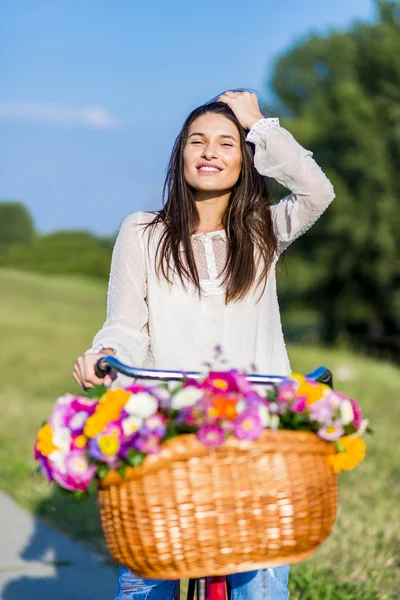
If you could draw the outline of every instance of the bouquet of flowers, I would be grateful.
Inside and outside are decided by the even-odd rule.
[[[172,388],[166,384],[147,386],[136,383],[122,389],[94,388],[86,398],[67,394],[58,398],[49,420],[40,428],[35,445],[35,456],[45,477],[78,498],[97,492],[97,480],[104,478],[110,470],[118,470],[122,476],[128,466],[135,467],[140,465],[147,455],[159,453],[165,440],[184,434],[194,433],[200,442],[210,448],[219,447],[230,435],[242,440],[257,440],[265,429],[276,430],[293,430],[313,432],[320,438],[335,446],[336,452],[328,456],[335,473],[355,467],[365,457],[365,443],[361,437],[368,428],[368,421],[363,418],[360,407],[356,400],[297,374],[293,374],[272,388],[262,391],[248,382],[243,374],[235,371],[211,372],[200,381],[188,379]]]

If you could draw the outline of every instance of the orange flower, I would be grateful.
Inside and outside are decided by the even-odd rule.
[[[36,445],[36,449],[44,456],[48,456],[54,451],[60,449],[54,445],[53,440],[53,435],[51,427],[49,423],[47,423],[38,431],[38,437]]]
[[[297,397],[303,396],[307,396],[307,406],[308,406],[319,400],[326,395],[332,391],[327,385],[319,383],[315,383],[307,381],[305,377],[301,375],[293,372],[289,378],[293,380],[297,383],[296,392]]]
[[[335,473],[339,473],[343,470],[351,470],[361,462],[365,458],[366,450],[366,444],[362,438],[352,438],[348,436],[344,436],[338,440],[338,444],[342,447],[343,451],[337,453],[328,457]]]
[[[131,392],[121,389],[117,389],[113,390],[108,390],[101,398],[93,415],[87,419],[84,430],[85,435],[90,438],[94,437],[102,431],[107,423],[118,419],[123,408],[132,394]]]
[[[214,401],[213,407],[208,411],[210,416],[214,417],[223,418],[230,420],[233,420],[237,415],[236,405],[238,400],[230,399],[224,396],[218,396]]]

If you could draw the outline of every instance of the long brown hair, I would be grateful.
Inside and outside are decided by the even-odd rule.
[[[263,177],[258,173],[254,166],[254,147],[246,141],[247,131],[242,127],[232,110],[223,102],[212,102],[196,108],[187,118],[180,133],[175,141],[168,166],[163,192],[163,206],[149,226],[163,225],[163,230],[157,248],[155,261],[158,273],[172,283],[173,272],[177,273],[183,284],[188,280],[194,284],[200,293],[200,282],[193,251],[191,237],[199,225],[199,215],[194,197],[194,193],[184,177],[184,149],[187,142],[189,129],[192,123],[201,116],[208,113],[223,115],[235,124],[239,132],[242,157],[242,168],[238,180],[232,189],[228,205],[222,217],[222,223],[226,232],[228,246],[227,261],[222,275],[226,291],[226,302],[240,300],[244,298],[256,280],[258,267],[261,260],[262,270],[256,284],[266,284],[267,275],[277,251],[277,243],[273,230],[270,208],[270,202]]]

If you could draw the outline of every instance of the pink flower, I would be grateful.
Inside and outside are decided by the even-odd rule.
[[[323,427],[318,430],[317,435],[322,439],[329,441],[335,441],[342,437],[344,433],[343,425],[339,422],[337,422]]]
[[[49,422],[54,429],[67,428],[72,432],[82,433],[87,417],[93,414],[97,405],[98,401],[86,398],[73,396],[72,394],[67,394],[58,398],[50,418]]]
[[[279,404],[285,405],[295,400],[296,398],[296,388],[291,381],[287,381],[282,383],[279,387],[278,392],[277,399],[276,399]]]
[[[307,402],[307,397],[305,396],[300,396],[293,401],[290,406],[290,409],[292,412],[301,413],[305,411]]]
[[[216,425],[208,425],[206,424],[201,427],[197,433],[197,437],[200,442],[206,446],[211,447],[217,447],[221,445],[224,441],[225,437],[225,433],[223,429]]]
[[[234,435],[239,439],[254,440],[258,439],[261,434],[263,430],[263,427],[260,416],[257,412],[249,411],[243,411],[240,415],[234,422],[233,431]]]
[[[334,409],[328,395],[310,405],[309,410],[310,420],[318,423],[322,425],[327,425],[331,423],[333,417]]]
[[[254,393],[252,386],[247,380],[245,376],[237,371],[232,370],[228,372],[223,371],[221,372],[211,372],[205,380],[199,385],[203,389],[211,390],[216,393],[238,393],[245,394],[253,392]]]
[[[354,415],[354,419],[352,423],[356,430],[359,430],[361,426],[362,422],[362,412],[360,407],[358,403],[355,399],[351,398],[349,398],[350,402],[351,403]]]
[[[97,467],[94,465],[89,465],[86,455],[79,451],[72,451],[65,456],[64,464],[60,468],[53,464],[51,466],[51,474],[55,482],[65,489],[72,491],[85,491],[96,473]]]

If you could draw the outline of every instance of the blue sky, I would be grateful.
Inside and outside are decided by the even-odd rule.
[[[330,29],[346,27],[355,20],[372,20],[375,15],[374,0],[262,0],[217,0],[213,2],[146,0],[15,0],[1,5],[0,13],[0,199],[20,199],[29,207],[41,232],[70,228],[89,229],[98,233],[112,233],[124,217],[132,211],[159,208],[165,168],[173,142],[186,116],[193,108],[226,89],[244,87],[259,90],[265,97],[274,60],[297,41],[312,33],[327,33]]]

